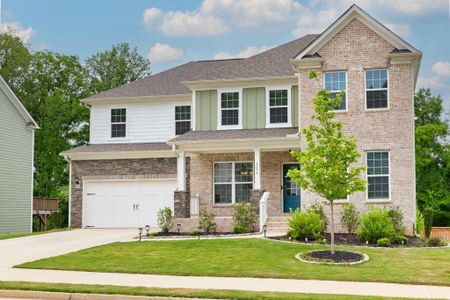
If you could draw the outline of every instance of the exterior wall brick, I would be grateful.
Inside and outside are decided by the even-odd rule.
[[[98,160],[72,161],[71,188],[71,227],[82,227],[82,216],[83,180],[97,180],[134,179],[147,179],[170,178],[176,178],[176,171],[177,169],[176,158],[150,158],[146,159],[130,159],[108,160]],[[187,166],[186,171],[188,184],[189,182],[189,158],[186,161]]]
[[[299,77],[301,89],[300,124],[302,129],[310,124],[313,111],[311,100],[319,89],[323,88],[323,71],[347,70],[347,92],[348,112],[338,112],[335,118],[344,122],[344,129],[348,136],[356,137],[361,155],[360,164],[365,164],[365,152],[369,150],[388,150],[390,154],[390,176],[391,200],[376,205],[399,206],[404,214],[404,221],[408,232],[412,232],[412,227],[415,222],[415,183],[414,134],[413,103],[412,68],[410,64],[390,64],[388,56],[394,47],[355,18],[343,29],[318,51],[323,59],[322,69],[315,69],[320,75],[316,80],[309,80],[308,75],[311,70],[301,70]],[[372,68],[388,68],[389,80],[389,109],[366,111],[365,106],[365,70]],[[367,199],[366,192],[360,192],[350,196],[350,201],[355,203],[359,211],[365,211],[371,203]],[[320,201],[319,197],[302,190],[302,204],[304,208],[308,207],[315,201]],[[338,204],[336,222],[339,231],[340,209]],[[302,147],[306,142],[302,140]]]

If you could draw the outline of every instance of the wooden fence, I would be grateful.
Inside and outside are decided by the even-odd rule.
[[[49,198],[35,197],[33,200],[33,210],[36,211],[45,211],[54,212],[58,211],[58,205],[59,199]]]
[[[443,240],[448,241],[450,242],[450,227],[433,227],[431,233],[431,237],[437,237]]]

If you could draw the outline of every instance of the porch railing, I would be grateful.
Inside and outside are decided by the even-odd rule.
[[[267,218],[268,218],[267,207],[267,201],[270,194],[269,192],[264,192],[260,200],[260,204],[259,202],[260,207],[259,212],[260,210],[260,228],[259,226],[261,233],[263,230],[263,225],[266,224]]]

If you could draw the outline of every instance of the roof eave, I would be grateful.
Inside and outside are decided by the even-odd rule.
[[[296,82],[297,78],[295,74],[291,75],[285,76],[261,77],[237,78],[227,79],[202,80],[188,81],[183,81],[179,82],[191,90],[199,89],[209,87],[214,87],[214,86],[218,87],[226,85],[229,86],[233,85],[236,86],[250,86],[260,84],[267,81],[273,81],[275,85],[279,81],[287,81],[291,80]]]

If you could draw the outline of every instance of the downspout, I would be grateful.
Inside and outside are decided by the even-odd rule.
[[[66,155],[64,155],[64,159],[68,162],[69,166],[69,187],[68,212],[68,226],[70,229],[71,225],[71,207],[72,183],[72,162],[70,158]]]

